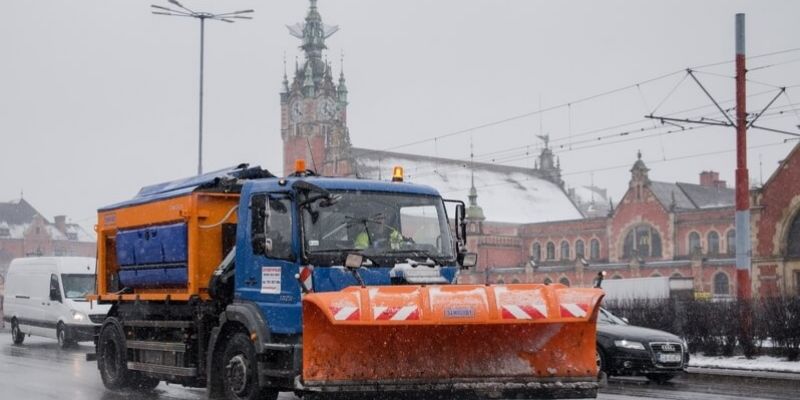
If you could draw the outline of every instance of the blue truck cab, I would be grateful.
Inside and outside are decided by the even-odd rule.
[[[236,238],[235,299],[257,304],[272,333],[287,335],[300,334],[302,330],[301,299],[305,291],[325,292],[338,291],[352,285],[385,285],[410,283],[421,280],[433,283],[453,283],[458,271],[456,243],[451,235],[444,201],[436,190],[428,186],[406,183],[309,176],[246,181],[242,187]],[[363,265],[355,270],[344,267],[347,256],[354,253],[363,256]]]

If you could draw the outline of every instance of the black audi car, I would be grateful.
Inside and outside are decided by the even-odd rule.
[[[597,335],[597,356],[598,368],[610,376],[615,375],[633,375],[646,376],[649,380],[659,383],[665,383],[680,373],[684,371],[689,361],[689,356],[685,342],[679,337],[667,332],[630,325],[624,320],[615,316],[606,310],[601,308],[598,316]]]

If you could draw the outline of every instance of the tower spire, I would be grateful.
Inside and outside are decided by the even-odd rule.
[[[466,217],[468,220],[479,221],[485,220],[485,216],[482,208],[478,205],[477,200],[478,196],[474,178],[474,159],[473,142],[471,136],[470,141],[470,163],[471,185],[468,198],[469,198],[469,206],[466,211]]]

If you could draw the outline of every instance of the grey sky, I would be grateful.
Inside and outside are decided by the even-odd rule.
[[[349,99],[348,122],[354,146],[384,149],[518,115],[567,102],[698,65],[734,59],[733,25],[735,12],[747,13],[747,51],[750,56],[800,47],[800,1],[405,1],[319,0],[323,21],[342,27],[328,42],[329,56],[338,75],[340,51],[344,50]],[[151,16],[148,1],[4,1],[4,21],[0,26],[0,130],[3,151],[0,160],[0,200],[7,201],[23,195],[45,215],[64,214],[90,228],[96,207],[128,199],[143,185],[194,174],[196,170],[198,55],[199,26],[195,20]],[[609,188],[617,200],[627,186],[628,168],[606,168],[632,164],[640,148],[655,180],[696,182],[699,170],[714,169],[733,184],[734,153],[665,161],[700,153],[733,149],[733,129],[706,129],[592,148],[571,137],[587,131],[642,120],[684,76],[677,74],[652,83],[550,112],[456,136],[397,150],[458,158],[468,157],[470,136],[474,139],[476,156],[516,147],[509,157],[517,165],[533,165],[519,149],[538,152],[540,127],[553,138],[568,185],[598,184]],[[231,24],[208,22],[206,33],[205,171],[250,161],[281,173],[279,93],[285,51],[291,76],[299,42],[284,27],[304,19],[308,1],[183,1],[190,7],[211,11],[255,8],[254,20]],[[751,72],[749,78],[782,86],[800,85],[800,51],[749,60],[749,66],[781,64]],[[687,79],[658,110],[663,113],[709,104],[697,87]],[[765,178],[796,141],[750,151],[751,176],[758,183],[760,158]],[[707,74],[697,75],[721,100],[733,96],[733,79]],[[762,125],[797,131],[798,117],[790,112],[764,121]],[[788,136],[752,130],[751,145],[777,144]],[[769,100],[769,93],[749,100],[748,110],[755,113]],[[702,70],[711,73],[733,76],[733,63]],[[789,97],[800,104],[800,88],[789,88]],[[793,109],[784,96],[775,103],[784,110]],[[751,94],[771,88],[751,83]],[[582,137],[616,134],[627,127]],[[679,115],[694,116],[714,111],[707,109]],[[634,128],[653,126],[642,122]]]

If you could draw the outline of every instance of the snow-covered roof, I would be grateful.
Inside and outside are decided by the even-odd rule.
[[[474,180],[478,195],[477,204],[483,208],[487,221],[498,222],[528,223],[577,219],[582,218],[582,214],[560,186],[543,178],[535,169],[483,163],[475,163],[471,164],[467,161],[365,149],[352,148],[352,155],[356,162],[356,170],[360,178],[381,179],[390,179],[393,166],[403,166],[407,181],[434,187],[446,198],[454,198],[466,201],[471,185],[471,174],[474,169]]]
[[[664,207],[669,208],[674,203],[675,208],[681,210],[710,209],[708,208],[731,207],[735,205],[735,190],[727,188],[713,187],[680,182],[676,183],[654,181],[650,183],[650,188],[660,202]]]

